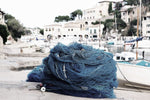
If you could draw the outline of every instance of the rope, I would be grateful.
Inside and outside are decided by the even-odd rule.
[[[123,73],[120,68],[118,64],[117,63],[117,67],[123,77],[127,82],[133,86],[133,88],[137,89],[139,92],[143,92],[133,84],[131,84],[133,83],[129,81]]]

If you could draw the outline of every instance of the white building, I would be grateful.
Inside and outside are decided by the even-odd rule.
[[[125,5],[125,6],[121,8],[121,19],[128,24],[132,21],[132,20],[137,19],[137,8],[139,8],[135,6]]]
[[[126,6],[122,7],[120,11],[121,11],[121,19],[128,24],[130,24],[131,21],[135,19],[137,19],[138,14],[140,18],[140,7],[139,6],[135,6],[125,5]],[[141,16],[145,15],[146,7],[142,6],[141,10],[142,8],[141,12],[142,10],[141,15]],[[139,12],[138,13],[138,11],[139,11]]]
[[[142,22],[142,28],[143,36],[150,37],[150,12],[148,12],[144,18]]]
[[[2,12],[0,8],[0,24],[1,24],[5,25],[5,21],[4,16],[5,13],[3,11]]]
[[[57,39],[58,38],[59,38],[62,32],[62,25],[57,23],[58,24],[53,24],[44,26],[44,37],[46,38],[50,35]]]
[[[53,36],[55,39],[60,38],[74,38],[84,40],[86,39],[91,40],[96,40],[100,38],[102,36],[104,25],[102,24],[93,25],[92,22],[101,21],[101,20],[106,18],[106,17],[110,18],[108,12],[108,10],[110,2],[112,2],[113,6],[114,6],[115,3],[111,1],[102,1],[97,4],[97,5],[92,8],[87,9],[83,10],[83,14],[82,18],[77,19],[74,21],[65,22],[57,24],[46,25],[44,28],[44,35],[46,39],[48,35],[49,35]]]
[[[108,10],[110,2],[112,2],[112,9],[114,9],[115,3],[114,1],[107,1],[106,0],[98,2],[93,8],[91,8],[83,10],[83,19],[85,20],[89,20],[87,21],[92,20],[90,21],[94,20],[98,20],[104,17],[110,16],[109,15]]]

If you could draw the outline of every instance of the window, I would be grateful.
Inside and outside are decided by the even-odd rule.
[[[96,33],[96,29],[94,29],[94,33]]]
[[[119,60],[120,60],[120,56],[117,56],[116,59]]]
[[[54,31],[54,28],[52,28],[52,31]]]
[[[70,30],[73,31],[73,29]]]
[[[147,31],[147,33],[150,33],[150,31]]]
[[[88,25],[88,22],[85,22],[86,25]]]
[[[58,35],[58,38],[61,38],[61,35]]]
[[[97,38],[97,35],[93,35],[93,38]]]
[[[88,35],[83,36],[87,39],[88,39]]]
[[[121,60],[125,60],[125,58],[123,57],[121,57]]]
[[[127,59],[130,61],[135,60],[133,59],[135,58],[131,57]]]
[[[79,35],[80,38],[82,38],[82,35]]]
[[[128,18],[128,24],[130,22],[130,18]]]
[[[90,34],[92,34],[92,29],[90,29]]]
[[[133,13],[134,15],[134,10]]]
[[[80,24],[80,29],[82,29],[82,24]]]
[[[70,31],[70,29],[67,30]]]
[[[147,27],[150,27],[150,24],[147,24]]]

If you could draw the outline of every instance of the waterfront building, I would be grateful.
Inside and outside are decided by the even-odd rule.
[[[88,41],[97,40],[102,37],[103,30],[104,26],[101,22],[102,21],[106,21],[104,20],[114,18],[114,16],[110,16],[108,12],[108,10],[110,2],[112,2],[112,6],[114,9],[115,3],[116,2],[108,1],[100,1],[102,2],[98,2],[94,7],[83,10],[83,15],[81,16],[77,16],[75,20],[73,21],[66,22],[56,23],[49,25],[44,26],[44,35],[46,39],[49,35],[53,36],[53,39],[64,38],[74,38],[78,40],[88,40],[86,39],[90,40]],[[95,25],[93,23],[97,22],[95,21],[100,22],[100,23]]]
[[[62,32],[62,25],[58,23],[54,23],[56,24],[46,25],[44,27],[44,37],[47,38],[49,37],[47,36],[53,36],[53,38],[57,39],[59,36],[60,38],[60,36]]]
[[[142,28],[143,36],[150,37],[150,12],[147,12],[147,13],[142,22]]]

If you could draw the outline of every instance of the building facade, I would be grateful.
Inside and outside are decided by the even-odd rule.
[[[131,21],[135,19],[137,19],[137,9],[139,9],[139,7],[126,5],[125,6],[121,8],[121,19],[128,24],[130,24]]]
[[[76,17],[79,18],[74,21],[72,21],[54,24],[48,25],[47,24],[44,28],[44,35],[46,39],[48,35],[49,35],[53,36],[55,39],[62,38],[75,38],[79,40],[87,40],[85,39],[92,40],[98,40],[102,35],[104,26],[103,24],[99,24],[95,25],[91,23],[97,21],[101,22],[101,20],[109,16],[108,11],[109,6],[110,2],[112,2],[112,6],[116,5],[115,4],[114,2],[110,1],[102,1],[98,3],[93,7],[88,9],[82,10],[83,14],[82,18],[80,17]]]
[[[143,36],[150,37],[150,12],[147,12],[147,13],[142,22],[142,30]]]

